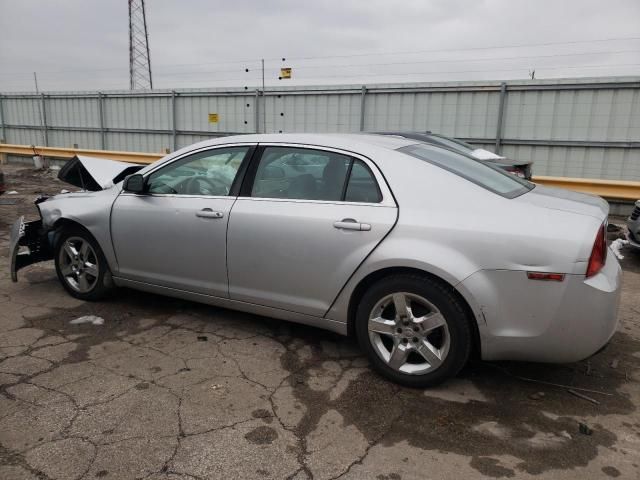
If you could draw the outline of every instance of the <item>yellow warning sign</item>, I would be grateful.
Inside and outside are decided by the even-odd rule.
[[[219,121],[219,114],[215,113],[209,113],[208,115],[208,119],[209,123],[218,123]]]
[[[286,67],[280,69],[280,79],[290,79],[292,75],[292,68],[288,67]]]

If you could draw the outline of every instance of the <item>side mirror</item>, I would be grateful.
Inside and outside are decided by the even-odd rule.
[[[138,194],[144,193],[145,184],[143,175],[139,174],[133,174],[126,177],[123,184],[123,191]]]

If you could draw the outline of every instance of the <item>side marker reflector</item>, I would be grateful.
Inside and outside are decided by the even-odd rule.
[[[527,272],[528,279],[534,280],[551,281],[556,281],[561,282],[565,279],[565,274],[555,273],[533,272]]]

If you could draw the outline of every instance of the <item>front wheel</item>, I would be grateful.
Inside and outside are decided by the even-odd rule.
[[[87,232],[80,228],[65,228],[57,237],[54,249],[55,254],[54,258],[57,275],[64,288],[73,296],[79,299],[91,301],[102,299],[112,290],[111,274],[102,250],[93,237]]]
[[[356,333],[359,343],[368,356],[374,369],[383,376],[402,385],[421,388],[435,385],[457,374],[467,362],[471,347],[471,336],[470,325],[463,305],[449,287],[429,277],[409,274],[391,276],[373,285],[364,295],[358,307],[356,317]]]

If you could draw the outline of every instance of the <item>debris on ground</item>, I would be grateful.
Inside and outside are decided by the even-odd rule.
[[[100,317],[93,315],[86,315],[88,316],[83,316],[70,321],[69,323],[75,325],[79,324],[90,323],[94,325],[103,325],[104,323],[104,319]]]
[[[70,193],[69,192],[69,190],[65,189],[63,189],[59,192],[62,194]]]
[[[619,359],[617,358],[615,358],[610,364],[610,368],[615,369],[617,368],[619,363]]]
[[[208,337],[206,336],[198,336],[197,339],[199,341],[208,341]]]
[[[18,192],[14,190],[6,192],[8,195],[13,195],[18,194]]]
[[[600,405],[600,402],[588,396],[578,392],[572,389],[567,389],[568,392],[577,397],[588,401],[597,405]]]
[[[584,423],[580,422],[579,425],[579,432],[584,435],[591,435],[593,434],[593,430],[588,426]]]
[[[613,252],[617,258],[621,260],[624,259],[624,254],[623,256],[620,252],[621,248],[625,246],[630,242],[627,240],[621,239],[617,239],[611,243],[610,247]]]

